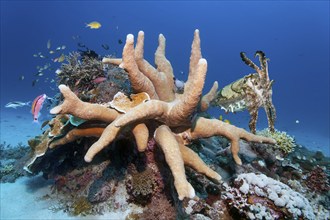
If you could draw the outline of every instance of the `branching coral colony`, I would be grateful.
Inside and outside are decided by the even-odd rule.
[[[87,120],[96,119],[110,123],[103,132],[99,140],[92,145],[84,157],[87,162],[92,161],[93,157],[115,139],[124,127],[131,126],[136,139],[139,151],[145,151],[148,129],[144,123],[149,120],[154,120],[158,125],[154,133],[154,138],[163,151],[167,162],[174,177],[174,183],[180,199],[187,197],[194,198],[194,190],[185,178],[184,163],[212,179],[219,181],[221,177],[215,172],[206,166],[202,160],[191,150],[183,144],[197,138],[223,135],[231,140],[231,149],[236,163],[242,164],[238,156],[240,137],[249,141],[274,143],[272,139],[256,136],[236,127],[214,120],[198,117],[196,110],[201,96],[207,69],[207,61],[201,57],[199,31],[196,29],[191,54],[189,76],[185,86],[184,94],[174,94],[174,87],[172,66],[165,56],[165,38],[160,34],[159,41],[159,46],[156,52],[155,59],[157,69],[150,65],[143,57],[144,32],[139,32],[137,43],[135,50],[133,35],[128,35],[123,53],[123,58],[120,66],[128,72],[130,81],[135,93],[146,92],[151,97],[150,101],[144,102],[131,109],[124,114],[120,114],[115,110],[80,102],[71,91],[64,85],[58,86],[65,98],[64,103],[51,110],[52,114],[67,113]],[[115,62],[118,60],[105,59],[104,62]]]
[[[242,129],[215,119],[209,119],[199,116],[199,110],[206,111],[217,90],[217,82],[206,96],[201,97],[207,70],[207,61],[202,57],[200,43],[199,30],[195,30],[190,59],[189,75],[182,94],[175,92],[174,76],[172,67],[165,55],[165,37],[160,33],[159,38],[159,44],[155,54],[156,69],[144,59],[144,32],[139,31],[135,49],[133,35],[127,35],[126,43],[123,50],[122,59],[103,58],[103,64],[118,64],[128,72],[128,76],[133,92],[137,94],[142,94],[142,98],[128,99],[132,101],[139,99],[138,103],[131,104],[123,111],[120,95],[117,101],[105,104],[93,104],[81,101],[67,86],[60,84],[59,88],[64,98],[64,102],[49,111],[53,114],[69,114],[88,121],[99,121],[105,123],[106,127],[93,128],[89,135],[87,130],[75,128],[62,137],[49,141],[49,148],[55,148],[84,136],[95,136],[100,138],[90,146],[84,158],[86,162],[91,162],[96,155],[104,149],[124,132],[131,131],[135,139],[138,151],[143,153],[146,149],[150,133],[154,135],[154,139],[163,152],[174,179],[174,184],[180,200],[186,197],[191,198],[195,196],[195,190],[187,180],[184,165],[188,166],[216,182],[221,181],[221,175],[209,168],[195,152],[186,146],[192,140],[214,136],[223,136],[229,139],[233,158],[237,164],[242,164],[241,160],[238,155],[240,138],[252,142],[275,144],[273,139],[252,134]]]

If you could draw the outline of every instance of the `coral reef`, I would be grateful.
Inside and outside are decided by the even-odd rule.
[[[276,113],[275,108],[272,102],[272,85],[274,81],[269,79],[268,68],[268,60],[265,55],[263,51],[257,51],[254,55],[259,57],[261,68],[260,68],[255,64],[242,52],[240,54],[242,59],[245,64],[254,69],[257,73],[250,74],[226,86],[219,91],[216,96],[212,102],[212,106],[219,106],[227,112],[235,112],[240,111],[247,109],[251,117],[249,124],[250,131],[253,133],[256,133],[256,126],[258,115],[258,111],[260,107],[263,107],[266,113],[268,121],[268,127],[271,133],[275,131],[274,123],[275,125]]]
[[[88,215],[91,219],[109,212],[124,212],[122,218],[131,219],[308,219],[329,219],[329,209],[330,194],[325,191],[314,190],[308,186],[316,185],[316,178],[329,179],[330,159],[319,152],[310,152],[301,145],[297,145],[289,135],[271,128],[255,134],[213,118],[206,112],[217,95],[218,83],[214,82],[213,87],[202,97],[202,92],[207,69],[207,62],[202,57],[198,30],[196,30],[192,44],[188,80],[180,85],[175,78],[171,64],[165,56],[165,37],[159,34],[159,44],[155,54],[155,68],[144,57],[144,32],[139,32],[135,48],[133,35],[127,36],[122,58],[106,57],[101,61],[97,55],[71,55],[72,61],[62,66],[62,71],[58,76],[60,81],[59,89],[63,96],[59,98],[62,102],[52,109],[53,119],[44,123],[42,127],[50,126],[42,134],[29,141],[31,152],[24,168],[33,175],[41,171],[44,178],[53,180],[52,191],[40,199],[48,199],[53,202],[49,210],[56,211],[61,210],[72,215]],[[256,101],[259,107],[269,108],[269,114],[275,113],[271,100],[271,82],[268,78],[267,60],[262,52],[257,52],[262,66],[259,70],[243,53],[243,61],[256,70],[258,74],[252,74],[231,88],[249,86],[241,96],[245,100]],[[263,98],[253,96],[253,92],[264,91]],[[11,163],[4,163],[0,166],[10,168]],[[269,119],[270,127],[275,119],[274,115]],[[259,83],[254,88],[251,83]]]
[[[100,105],[81,102],[68,87],[60,84],[59,88],[64,97],[64,102],[51,110],[51,114],[71,114],[77,117],[87,120],[95,119],[110,123],[103,132],[99,140],[92,145],[88,150],[85,156],[85,161],[91,162],[96,154],[109,145],[125,128],[133,126],[140,126],[145,129],[150,130],[143,124],[153,119],[155,124],[160,123],[154,132],[155,139],[165,154],[166,161],[170,168],[174,177],[174,183],[180,199],[187,197],[192,197],[195,195],[193,187],[187,182],[184,170],[184,164],[193,167],[196,171],[200,172],[217,181],[221,180],[221,176],[206,166],[204,162],[192,151],[183,144],[190,140],[217,135],[223,135],[231,141],[231,150],[234,158],[237,164],[242,164],[238,156],[239,146],[238,140],[242,138],[249,141],[275,143],[273,139],[254,135],[249,133],[244,130],[220,121],[207,119],[196,115],[196,111],[200,100],[207,69],[207,64],[206,60],[202,58],[200,46],[199,31],[196,29],[192,46],[190,62],[190,72],[183,94],[174,94],[173,71],[171,66],[165,55],[165,38],[161,34],[159,38],[159,45],[155,57],[157,69],[151,66],[143,57],[144,33],[140,31],[135,49],[133,35],[128,35],[124,49],[122,62],[120,65],[128,72],[130,81],[134,92],[145,92],[150,96],[151,100],[140,104],[132,108],[124,114],[119,114],[116,110],[107,108]],[[139,132],[135,133],[136,139],[145,138],[145,134],[139,127]],[[138,149],[144,149],[148,143],[144,142],[145,147],[138,147]]]

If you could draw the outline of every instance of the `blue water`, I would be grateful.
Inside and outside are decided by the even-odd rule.
[[[43,93],[53,97],[58,91],[55,84],[49,81],[56,76],[55,71],[59,64],[46,59],[32,57],[39,52],[47,53],[46,41],[51,40],[52,48],[65,45],[64,54],[78,49],[77,43],[80,42],[101,55],[114,54],[121,56],[123,44],[118,43],[119,39],[124,41],[127,34],[131,33],[136,36],[139,30],[145,31],[145,58],[153,63],[153,55],[158,43],[158,34],[163,33],[168,41],[166,55],[171,62],[177,78],[186,80],[189,63],[190,49],[194,30],[199,28],[201,35],[203,57],[208,60],[208,73],[204,92],[208,91],[214,80],[218,81],[221,87],[254,71],[241,61],[239,54],[242,50],[252,59],[255,51],[262,50],[270,60],[269,65],[270,78],[276,80],[273,89],[273,101],[277,111],[276,128],[294,133],[298,131],[308,134],[313,133],[328,140],[324,147],[329,149],[329,1],[209,1],[156,2],[146,1],[142,2],[116,1],[55,1],[1,1],[1,111],[15,109],[4,109],[4,105],[10,101],[28,101]],[[220,109],[214,108],[209,111],[216,117],[222,114],[234,124],[246,128],[249,117],[246,111],[232,115],[226,115]],[[50,62],[54,70],[46,72],[43,76],[34,76],[37,72],[36,66]],[[99,21],[102,25],[101,29],[91,30],[84,26],[91,21]],[[261,110],[258,126],[259,130],[266,127],[267,121],[265,115]],[[107,43],[111,49],[105,50],[100,46]],[[39,79],[35,86],[31,85],[34,79]],[[72,36],[80,36],[80,40],[74,40]],[[18,79],[24,74],[24,80]],[[258,60],[254,59],[255,63],[259,64]],[[48,78],[48,82],[44,82]]]

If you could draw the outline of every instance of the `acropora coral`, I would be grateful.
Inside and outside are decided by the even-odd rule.
[[[267,137],[272,138],[275,140],[276,140],[276,144],[273,146],[279,149],[284,153],[287,154],[295,150],[296,144],[294,138],[285,132],[284,131],[280,131],[276,129],[273,132],[269,129],[264,129],[262,130],[257,132],[257,134],[263,136]]]
[[[123,132],[128,130],[133,133],[137,143],[138,150],[143,152],[147,146],[149,131],[153,133],[156,141],[162,150],[174,178],[174,184],[180,200],[186,197],[193,198],[196,192],[186,178],[184,165],[190,166],[198,172],[202,173],[215,181],[221,181],[220,175],[208,167],[195,152],[185,145],[195,139],[214,136],[224,136],[230,140],[232,156],[237,164],[242,164],[238,155],[239,149],[239,140],[243,139],[253,142],[259,142],[275,144],[273,139],[252,134],[242,129],[215,119],[207,119],[198,115],[199,103],[209,99],[203,99],[202,95],[207,69],[207,61],[202,57],[200,45],[199,31],[195,30],[191,53],[188,79],[185,85],[183,94],[175,93],[173,77],[173,68],[165,56],[165,39],[164,35],[159,35],[159,45],[155,54],[156,69],[144,59],[144,33],[140,30],[135,48],[134,47],[134,38],[132,34],[127,35],[126,43],[123,50],[123,57],[120,66],[126,70],[134,93],[146,92],[151,100],[143,102],[124,113],[100,104],[93,104],[81,101],[67,86],[60,84],[59,88],[64,98],[64,102],[49,111],[53,114],[70,114],[85,120],[97,120],[108,124],[100,137],[88,150],[84,158],[86,162],[91,162],[95,156]],[[103,63],[119,63],[117,59],[113,60],[106,58]]]

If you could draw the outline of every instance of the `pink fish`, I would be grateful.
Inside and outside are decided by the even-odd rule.
[[[43,105],[43,104],[47,97],[46,94],[42,94],[35,98],[32,104],[31,112],[33,115],[33,122],[39,123],[38,122],[38,118],[40,114],[40,111]]]
[[[106,80],[108,78],[104,77],[99,77],[95,78],[92,82],[96,84],[100,83]]]

